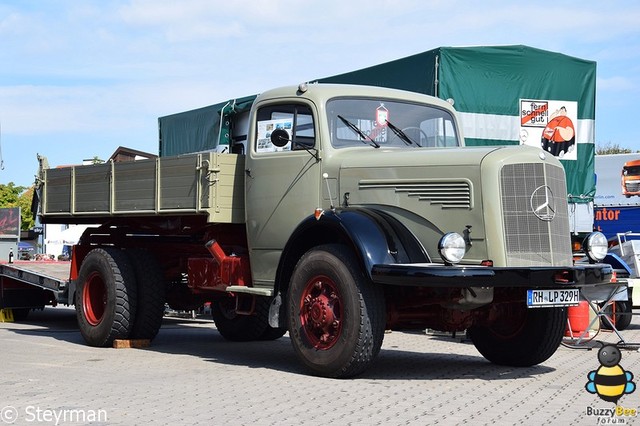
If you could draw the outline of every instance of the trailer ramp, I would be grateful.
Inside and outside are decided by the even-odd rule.
[[[68,288],[71,262],[30,262],[17,262],[9,264],[0,264],[0,278],[6,277],[20,282],[38,287],[46,290],[50,290],[57,294],[61,294]]]

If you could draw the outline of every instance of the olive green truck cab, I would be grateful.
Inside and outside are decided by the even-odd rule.
[[[421,94],[363,86],[311,84],[272,90],[256,97],[246,122],[246,141],[239,140],[225,152],[205,152],[148,160],[51,169],[40,167],[39,190],[43,223],[88,223],[100,225],[87,230],[74,248],[68,301],[75,304],[81,332],[89,345],[106,346],[121,338],[153,338],[159,329],[165,303],[176,309],[190,309],[210,301],[217,330],[229,341],[274,340],[288,332],[296,354],[311,373],[331,377],[349,377],[364,371],[376,359],[386,330],[429,329],[451,332],[465,331],[480,353],[492,363],[526,367],[546,361],[558,348],[566,325],[566,306],[578,304],[580,288],[610,282],[611,267],[597,263],[607,251],[597,234],[588,240],[591,263],[573,264],[564,170],[556,158],[532,147],[466,147],[455,112],[447,102]]]

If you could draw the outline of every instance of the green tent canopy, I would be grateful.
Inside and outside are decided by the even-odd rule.
[[[575,105],[577,121],[574,125],[576,142],[572,159],[560,159],[566,170],[569,201],[576,203],[592,202],[595,194],[594,160],[595,152],[595,110],[596,62],[520,45],[512,46],[458,47],[442,47],[382,64],[318,80],[323,83],[342,83],[381,86],[423,93],[452,101],[460,114],[464,132],[466,145],[519,145],[523,138],[523,121],[526,117],[521,106],[527,104],[526,100],[554,101],[547,105]]]
[[[451,101],[460,114],[466,145],[514,145],[525,143],[540,146],[545,142],[541,138],[553,122],[563,118],[553,114],[565,114],[574,129],[574,141],[567,142],[572,152],[560,152],[561,160],[566,170],[569,202],[586,203],[592,201],[595,194],[594,158],[595,154],[595,106],[596,62],[520,45],[510,46],[458,47],[442,47],[400,59],[347,73],[319,79],[318,82],[383,86],[427,94]],[[229,145],[233,115],[249,110],[256,96],[248,96],[198,109],[159,118],[160,156],[168,156],[214,149],[219,145]]]
[[[231,125],[234,115],[250,110],[252,104],[257,96],[253,95],[228,101],[205,107],[158,118],[159,126],[159,156],[172,156],[215,149],[220,145],[230,145],[231,137]]]

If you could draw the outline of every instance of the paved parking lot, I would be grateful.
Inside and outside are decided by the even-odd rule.
[[[104,349],[85,346],[75,323],[75,312],[70,308],[57,307],[33,313],[26,323],[0,323],[0,423],[27,424],[87,424],[248,425],[353,424],[357,425],[450,424],[598,424],[598,416],[587,416],[588,409],[610,409],[616,406],[585,390],[588,373],[601,367],[596,350],[578,350],[561,347],[552,358],[540,366],[518,369],[495,366],[484,360],[471,344],[457,337],[395,332],[387,334],[378,360],[374,367],[358,378],[347,380],[334,380],[308,376],[298,364],[287,336],[274,342],[233,343],[224,341],[207,319],[166,318],[158,336],[149,349]],[[640,352],[626,348],[619,365],[640,379]],[[640,389],[621,397],[617,405],[632,409],[640,409]],[[622,335],[628,342],[640,342],[640,318],[634,317],[632,324]],[[612,332],[600,332],[597,339],[614,342],[618,340]],[[635,424],[638,419],[630,416],[614,416],[613,421]]]

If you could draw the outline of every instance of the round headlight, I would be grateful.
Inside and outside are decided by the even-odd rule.
[[[455,232],[451,232],[444,235],[440,240],[438,246],[438,250],[440,255],[445,262],[454,264],[460,262],[465,254],[466,246],[465,241],[461,235]]]
[[[583,249],[587,256],[591,261],[598,262],[602,261],[606,257],[608,250],[608,243],[606,238],[604,234],[600,232],[593,232],[588,235],[585,239],[583,243]]]

